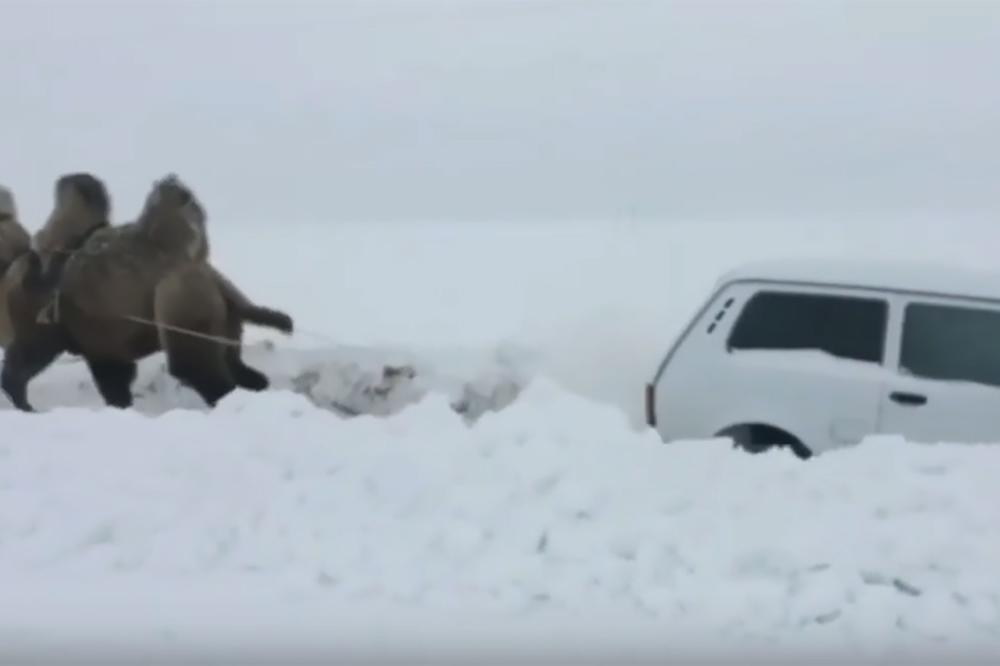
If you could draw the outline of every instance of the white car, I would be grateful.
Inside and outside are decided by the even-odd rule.
[[[776,261],[745,266],[725,276],[667,353],[646,388],[646,419],[664,440],[723,437],[752,452],[783,445],[802,457],[857,443],[870,434],[897,434],[916,442],[1000,442],[1000,275],[902,264],[865,264],[848,262]]]

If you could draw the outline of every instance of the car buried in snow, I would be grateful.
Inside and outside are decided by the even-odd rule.
[[[871,434],[899,435],[913,442],[1000,442],[1000,274],[908,264],[790,260],[747,264],[722,277],[713,292],[673,343],[645,388],[646,421],[665,440],[726,438],[751,453],[784,446],[802,458],[859,442]]]

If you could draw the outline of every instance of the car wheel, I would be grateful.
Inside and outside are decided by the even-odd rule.
[[[718,436],[732,439],[734,448],[738,448],[749,453],[757,454],[776,448],[785,448],[790,450],[801,459],[809,459],[813,453],[795,436],[782,429],[765,424],[742,424],[722,430]]]

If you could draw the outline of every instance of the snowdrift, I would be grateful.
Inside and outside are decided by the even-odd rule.
[[[253,298],[293,313],[299,332],[293,340],[249,337],[246,357],[272,379],[272,389],[259,395],[236,391],[213,412],[166,373],[160,353],[140,363],[135,411],[105,410],[84,365],[67,356],[31,383],[30,398],[43,415],[20,415],[0,399],[0,660],[75,654],[102,661],[156,657],[296,660],[318,656],[557,658],[747,658],[980,657],[1000,651],[1000,585],[994,573],[1000,550],[995,482],[1000,447],[944,444],[926,447],[885,437],[803,462],[784,452],[749,457],[718,441],[664,443],[641,425],[641,383],[719,274],[764,235],[758,227],[727,227],[724,248],[712,230],[488,226],[465,231],[443,224],[293,229],[217,229],[220,264]],[[279,279],[246,263],[264,251],[285,268]],[[780,230],[804,246],[814,242],[813,228]]]
[[[160,404],[159,414],[56,407],[43,417],[0,411],[0,658],[70,651],[98,656],[370,656],[374,657],[735,656],[980,656],[1000,650],[999,510],[994,493],[1000,449],[992,446],[918,445],[885,437],[803,462],[786,453],[746,456],[719,440],[663,445],[652,431],[635,432],[622,410],[589,401],[535,378],[502,411],[484,411],[473,421],[456,415],[454,394],[434,389],[385,418],[343,418],[295,391],[232,394],[212,413]]]
[[[471,421],[487,412],[508,406],[536,370],[532,354],[513,346],[496,348],[489,351],[454,349],[420,351],[389,347],[365,347],[345,345],[318,349],[277,347],[273,341],[265,338],[245,345],[244,356],[248,363],[267,374],[272,383],[270,391],[290,391],[305,396],[315,405],[346,417],[365,415],[388,416],[419,400],[432,391],[448,396],[452,409]],[[77,357],[65,355],[29,385],[29,398],[37,410],[46,411],[62,407],[100,407],[104,404],[84,363]],[[196,393],[180,385],[167,371],[164,354],[158,353],[140,361],[137,379],[133,386],[136,410],[148,415],[158,415],[177,408],[207,411],[206,405]],[[6,397],[2,395],[2,408],[13,409]]]

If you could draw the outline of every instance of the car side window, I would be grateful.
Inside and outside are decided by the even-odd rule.
[[[769,291],[762,291],[755,294],[746,304],[730,335],[728,346],[732,350],[819,350],[841,358],[880,364],[883,359],[888,313],[888,301],[880,299],[838,295]]]
[[[948,381],[965,381],[1000,387],[1000,312],[984,308],[922,303],[910,303],[905,310],[900,359],[901,370],[914,376],[929,379]]]

